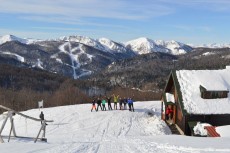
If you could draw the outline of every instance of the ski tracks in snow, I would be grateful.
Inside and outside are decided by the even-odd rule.
[[[167,132],[165,134],[163,128],[167,125],[160,120],[160,101],[159,104],[137,103],[134,104],[137,109],[136,112],[130,112],[127,110],[100,111],[96,112],[90,112],[91,104],[67,106],[45,109],[44,110],[47,117],[54,119],[55,123],[47,125],[47,133],[48,143],[44,143],[38,142],[32,149],[30,142],[24,143],[17,141],[10,142],[24,149],[25,148],[24,152],[61,153],[86,153],[126,153],[124,152],[133,153],[147,153],[151,152],[162,153],[172,153],[217,152],[230,152],[226,144],[218,143],[223,145],[219,147],[215,148],[215,144],[220,140],[213,139],[209,139],[170,135],[166,136]],[[16,125],[22,125],[23,119],[17,118]],[[152,115],[148,115],[149,111],[152,111],[154,107],[156,108]],[[33,123],[28,122],[28,127],[32,127]],[[1,147],[9,152],[6,145]],[[18,130],[24,131],[23,127],[19,126]],[[8,130],[3,132],[8,134]],[[200,141],[204,145],[199,145]],[[35,130],[33,135],[37,134]],[[31,111],[36,114],[37,112]],[[210,144],[206,143],[207,140]],[[194,143],[199,141],[199,143]]]

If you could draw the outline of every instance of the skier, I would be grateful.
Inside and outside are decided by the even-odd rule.
[[[113,110],[111,104],[111,97],[107,97],[108,107],[109,110]]]
[[[95,111],[98,111],[99,105],[102,111],[101,101],[102,102],[100,98],[98,96],[97,105],[97,110]]]
[[[114,100],[114,111],[116,107],[116,111],[117,109],[117,104],[119,96],[118,94],[117,96],[113,94]]]
[[[96,111],[96,100],[94,98],[92,102],[92,106],[91,113],[93,109]]]
[[[106,107],[105,106],[106,102],[105,98],[106,99],[105,97],[102,101],[102,111],[106,111]]]
[[[130,98],[128,99],[129,111],[133,111],[134,113],[133,100]]]
[[[127,105],[127,99],[126,100],[125,96],[123,100],[124,106],[125,111],[127,108],[126,103]]]
[[[123,108],[122,109],[123,99],[121,98],[119,98],[119,106],[121,111]]]

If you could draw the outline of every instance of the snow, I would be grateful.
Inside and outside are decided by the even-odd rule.
[[[230,89],[230,70],[228,69],[224,69],[222,70],[184,70],[176,71],[177,76],[182,94],[182,97],[185,110],[189,113],[194,114],[230,114],[230,93],[228,93],[228,98],[210,99],[205,99],[201,98],[200,91],[200,85],[211,91],[216,91],[220,90],[221,91]]]
[[[97,41],[93,39],[88,37],[75,35],[76,36],[64,36],[59,39],[62,40],[69,42],[77,42],[90,46],[103,51],[107,51],[104,47],[103,45],[102,45]]]
[[[85,65],[91,62],[94,56],[89,54],[84,51],[83,46],[84,45],[80,44],[76,47],[73,48],[71,44],[71,42],[66,42],[60,46],[59,47],[60,52],[62,52],[69,55],[71,60],[71,66],[73,69],[73,78],[76,79],[80,78],[80,77],[92,74],[92,71],[84,69],[82,69],[82,73],[78,75],[76,71],[78,69],[83,65]],[[88,61],[83,63],[84,62],[80,62],[79,57],[84,54],[88,59]],[[62,62],[57,58],[58,54],[59,53],[52,55],[51,58],[55,58],[58,62]],[[67,50],[66,48],[67,46]]]
[[[208,44],[196,45],[192,46],[198,48],[198,47],[209,48],[230,48],[230,44],[228,43],[219,43],[221,44],[217,43],[211,43],[213,44]]]
[[[138,54],[145,54],[153,52],[161,52],[170,53],[174,55],[184,54],[193,49],[186,45],[182,43],[180,43],[178,42],[173,40],[169,41],[159,40],[152,40],[148,38],[142,37],[137,39],[129,41],[125,43],[126,47],[131,47],[131,49],[135,51]]]
[[[173,94],[167,93],[166,94],[166,98],[167,102],[171,102],[175,103],[175,99]]]
[[[25,58],[17,54],[9,52],[0,52],[0,54],[2,54],[11,55],[16,57],[18,61],[23,62],[25,62]]]
[[[37,59],[37,65],[36,66],[41,69],[44,69],[42,65],[43,65],[43,62],[39,59]]]
[[[216,139],[210,138],[190,137],[178,135],[171,135],[167,125],[160,119],[161,105],[161,101],[153,101],[149,102],[134,102],[135,112],[130,112],[127,110],[100,111],[96,112],[90,112],[91,104],[74,105],[49,108],[42,109],[46,119],[51,119],[55,120],[46,127],[47,133],[46,135],[48,142],[46,143],[39,141],[35,144],[31,139],[22,139],[11,138],[10,142],[7,142],[8,138],[4,136],[5,143],[1,144],[1,153],[14,153],[23,152],[27,153],[31,152],[54,153],[80,153],[85,152],[92,153],[96,152],[105,153],[109,152],[120,153],[140,153],[138,152],[147,153],[151,152],[162,153],[172,153],[217,152],[230,152],[229,142],[230,138],[220,138]],[[41,123],[26,119],[17,115],[14,118],[16,128],[16,132],[18,135],[35,137],[39,130]],[[33,109],[21,113],[23,113],[34,117],[38,117],[40,113],[39,109]],[[9,135],[10,123],[8,121],[4,130],[3,131],[3,135]],[[0,114],[0,125],[3,122],[4,116]]]
[[[189,51],[191,50],[186,50],[183,48],[185,45],[185,44],[178,42],[174,40],[168,41],[159,40],[155,40],[156,44],[161,45],[170,50],[173,55],[178,55],[187,53]]]
[[[210,52],[206,52],[201,55],[206,56],[207,56],[215,54],[216,53]]]
[[[216,127],[216,131],[219,135],[220,134],[221,137],[229,137],[230,139],[230,125],[226,125],[224,126],[220,126]]]
[[[125,45],[127,47],[129,47],[138,54],[145,54],[153,52],[166,52],[170,51],[162,46],[157,45],[154,41],[148,38],[142,37],[140,38],[126,42]]]
[[[194,126],[193,131],[194,129],[194,134],[203,136],[207,136],[207,129],[206,131],[205,126],[212,126],[210,124],[206,123],[202,123],[198,122],[196,126]]]
[[[4,43],[12,41],[16,41],[26,44],[31,44],[39,41],[43,41],[41,40],[34,39],[28,38],[20,38],[13,35],[3,35],[5,36],[0,36],[0,45]]]
[[[123,44],[118,43],[106,38],[102,38],[98,39],[98,42],[102,44],[106,49],[106,50],[110,50],[110,52],[119,53],[123,53],[127,51],[125,50],[127,50]]]
[[[6,35],[1,37],[0,38],[0,45],[6,42],[13,41],[18,41],[22,43],[27,43],[27,40],[25,39],[19,38],[15,36],[11,35]]]

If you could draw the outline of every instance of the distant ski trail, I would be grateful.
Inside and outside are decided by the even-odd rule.
[[[78,44],[78,46],[76,47],[72,47],[71,42],[65,42],[65,43],[59,46],[60,53],[62,52],[69,55],[69,56],[71,60],[71,66],[73,70],[73,78],[76,79],[77,79],[83,76],[88,75],[92,73],[92,71],[88,70],[82,68],[81,71],[80,69],[81,67],[82,66],[92,62],[92,58],[95,56],[86,53],[82,48],[82,44]],[[82,63],[79,58],[79,57],[83,55],[85,55],[88,60],[88,62],[84,63],[84,62]],[[57,53],[53,55],[52,54],[51,58],[56,58],[56,60],[61,61],[58,57],[57,59],[57,57],[59,53]],[[82,72],[79,74],[77,74],[76,70],[80,70],[80,71]]]

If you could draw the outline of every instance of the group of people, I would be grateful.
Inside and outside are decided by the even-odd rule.
[[[122,110],[126,110],[127,108],[127,104],[129,108],[129,111],[133,111],[134,113],[134,109],[133,102],[132,98],[128,98],[124,97],[124,98],[119,97],[119,95],[114,95],[114,94],[111,96],[105,96],[103,97],[101,96],[96,99],[95,97],[92,102],[92,106],[91,113],[93,110],[98,111],[99,107],[100,107],[102,111],[106,111],[106,103],[108,103],[108,110],[113,110],[111,103],[113,102],[114,104],[114,110],[117,110],[117,106],[119,103],[119,109]],[[96,106],[97,103],[97,108]]]

